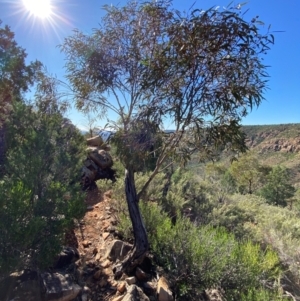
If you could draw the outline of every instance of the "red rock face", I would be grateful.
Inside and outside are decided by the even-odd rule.
[[[251,149],[251,148],[255,148],[260,151],[263,152],[275,152],[296,153],[300,152],[300,138],[279,138],[281,139],[274,138],[270,138],[272,139],[265,138],[265,140],[259,143],[254,138],[253,140],[247,139],[246,142],[247,146]]]

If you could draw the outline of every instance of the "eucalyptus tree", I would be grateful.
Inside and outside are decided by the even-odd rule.
[[[263,56],[269,49],[269,45],[273,43],[273,37],[267,28],[266,33],[261,33],[258,27],[261,22],[255,18],[248,22],[244,20],[241,5],[222,9],[212,8],[206,11],[198,9],[186,13],[182,13],[174,9],[170,1],[159,0],[141,4],[137,1],[128,2],[125,7],[104,6],[106,13],[97,29],[90,36],[77,30],[65,40],[61,48],[66,55],[66,63],[67,77],[78,109],[85,111],[97,109],[103,116],[110,112],[112,116],[117,116],[118,122],[109,122],[110,127],[117,127],[116,143],[119,148],[118,152],[125,167],[125,186],[126,198],[133,227],[135,242],[133,250],[116,270],[117,275],[124,269],[131,268],[142,261],[148,249],[148,240],[138,206],[139,200],[156,174],[177,160],[185,163],[194,152],[201,153],[212,146],[225,145],[233,149],[245,149],[244,138],[240,131],[239,121],[254,106],[258,106],[263,99],[263,93],[267,86],[267,76],[266,67],[263,63]],[[136,192],[134,174],[141,160],[156,153],[156,165],[142,191]],[[169,135],[164,135],[162,129],[169,123],[174,130]]]

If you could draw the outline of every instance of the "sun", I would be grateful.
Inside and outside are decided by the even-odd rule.
[[[52,9],[50,0],[23,0],[23,3],[25,7],[29,12],[31,14],[42,19],[50,17],[51,13],[52,13]]]

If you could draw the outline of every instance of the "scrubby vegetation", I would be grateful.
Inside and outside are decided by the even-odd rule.
[[[249,23],[243,20],[242,7],[232,7],[222,10],[211,9],[199,14],[196,10],[183,17],[164,2],[157,1],[145,4],[132,1],[122,8],[105,6],[107,14],[102,21],[101,26],[91,37],[77,31],[60,46],[66,55],[67,77],[74,91],[77,108],[86,112],[95,109],[105,112],[111,109],[120,119],[110,124],[117,132],[113,140],[112,153],[119,176],[116,183],[97,183],[102,192],[112,188],[120,236],[135,244],[126,259],[128,263],[121,262],[116,274],[130,271],[143,261],[148,251],[156,265],[161,266],[169,279],[177,300],[200,300],[206,289],[218,288],[228,300],[249,301],[295,299],[300,298],[300,250],[299,193],[291,175],[298,167],[297,162],[288,166],[279,163],[298,156],[297,147],[276,142],[275,150],[285,150],[277,159],[276,164],[262,163],[261,157],[271,159],[265,152],[271,145],[263,146],[257,153],[253,147],[263,141],[270,127],[264,127],[262,133],[250,127],[244,129],[253,152],[246,152],[245,133],[241,130],[240,121],[248,113],[247,109],[259,105],[263,99],[267,74],[260,55],[267,52],[275,39],[270,33],[260,34],[256,23],[261,22],[255,18]],[[0,29],[0,49],[9,59],[0,61],[0,246],[0,277],[17,269],[28,267],[37,269],[49,267],[62,245],[64,234],[84,213],[84,195],[78,182],[84,155],[82,134],[64,118],[57,96],[54,81],[43,74],[40,62],[25,65],[25,51],[18,47],[9,28]],[[38,89],[33,101],[29,103],[22,94],[35,82]],[[163,132],[164,120],[171,118],[176,129],[169,133]],[[292,139],[299,129],[294,125],[288,135]],[[111,103],[109,95],[116,96],[116,105]],[[280,126],[280,140],[285,126]],[[125,183],[121,178],[125,168]]]
[[[203,294],[204,289],[215,287],[224,290],[227,300],[286,300],[289,294],[299,296],[299,246],[300,240],[299,233],[299,212],[271,204],[261,196],[250,194],[240,194],[232,189],[222,190],[220,187],[228,185],[221,176],[214,178],[212,182],[209,177],[212,169],[210,162],[207,166],[209,172],[200,174],[196,178],[191,171],[179,168],[173,172],[170,181],[168,173],[160,173],[149,187],[148,192],[140,202],[141,211],[143,215],[151,246],[150,252],[153,256],[156,263],[164,268],[175,290],[178,300],[198,300]],[[114,193],[115,205],[118,210],[119,230],[125,239],[132,241],[133,235],[130,220],[127,212],[123,192],[123,182],[119,180],[112,188]],[[147,179],[147,175],[138,174],[136,180],[138,190]],[[217,167],[227,176],[228,170]],[[220,190],[223,191],[220,199]]]
[[[61,248],[65,232],[72,227],[74,218],[80,218],[85,210],[83,201],[84,197],[79,182],[83,156],[83,138],[76,128],[68,123],[55,106],[44,105],[31,106],[21,103],[14,103],[10,119],[6,124],[7,128],[7,141],[6,158],[4,166],[5,174],[0,180],[0,272],[10,272],[17,268],[24,267],[39,268],[50,266]]]

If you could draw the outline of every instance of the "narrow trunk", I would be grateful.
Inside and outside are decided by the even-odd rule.
[[[133,228],[135,241],[133,248],[122,262],[120,263],[114,268],[115,276],[117,278],[121,276],[124,271],[129,272],[134,269],[137,265],[141,264],[148,250],[149,246],[147,234],[138,205],[138,197],[136,192],[133,169],[126,169],[125,174],[125,187],[126,199],[131,220]]]

